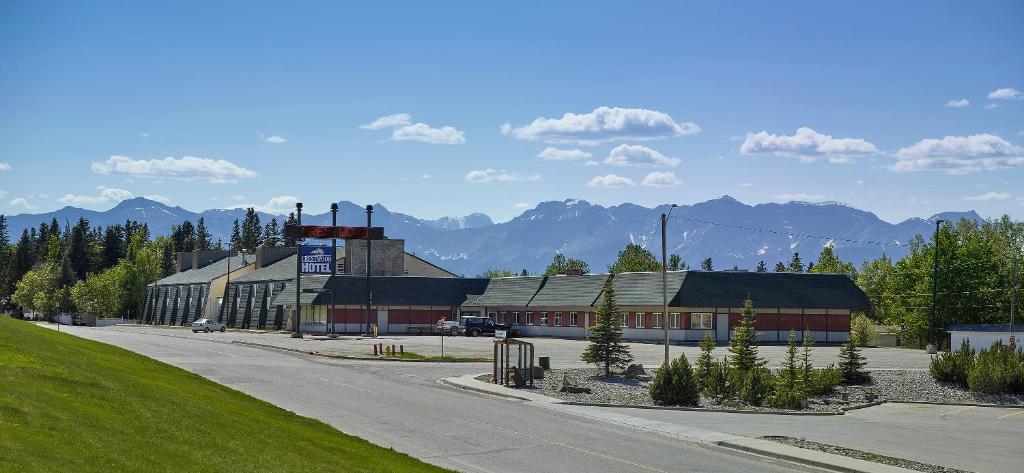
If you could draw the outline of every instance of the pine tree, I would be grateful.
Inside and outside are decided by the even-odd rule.
[[[774,272],[787,272],[787,268],[781,261],[776,264],[776,265],[774,269]]]
[[[813,389],[814,375],[814,369],[810,359],[811,348],[814,343],[811,337],[810,332],[805,330],[802,335],[801,377],[801,383],[804,391],[809,396]]]
[[[768,402],[773,407],[788,409],[797,409],[801,407],[801,401],[806,399],[801,381],[801,371],[797,359],[797,348],[795,338],[795,332],[791,330],[789,334],[786,353],[783,364],[775,381],[775,386]]]
[[[208,250],[212,249],[211,235],[205,224],[204,217],[199,217],[196,228],[195,245],[195,250]]]
[[[804,266],[799,256],[799,253],[794,253],[788,268],[788,271],[793,272],[800,273],[804,272]]]
[[[67,250],[71,272],[73,277],[72,284],[76,280],[81,280],[85,278],[91,270],[91,264],[87,239],[88,225],[88,221],[81,217],[70,233]]]
[[[710,256],[702,261],[701,266],[702,270],[707,271],[713,271],[713,260]]]
[[[700,390],[707,395],[712,396],[708,391],[709,379],[711,378],[714,367],[714,361],[712,353],[715,346],[715,341],[711,332],[707,332],[703,338],[699,343],[699,347],[701,352],[697,359],[696,366],[697,379]]]
[[[10,249],[10,244],[8,230],[8,226],[4,215],[0,213],[0,309],[2,309],[11,294],[7,290],[7,276],[11,269],[12,257]]]
[[[690,406],[698,406],[700,398],[697,381],[685,354],[681,354],[678,358],[667,364],[663,364],[656,372],[649,387],[649,391],[655,404],[673,406],[677,405]]]
[[[671,254],[669,258],[669,264],[668,271],[679,271],[682,269],[681,258],[679,254]]]
[[[545,270],[543,275],[548,276],[553,276],[559,274],[565,274],[567,267],[566,257],[560,252],[556,252],[551,262]]]
[[[746,299],[741,314],[740,324],[736,327],[729,349],[731,355],[729,359],[730,367],[740,373],[744,374],[758,367],[764,366],[765,361],[758,356],[758,349],[756,343],[756,312],[750,299]]]
[[[262,228],[259,216],[252,207],[247,209],[241,225],[240,247],[252,253],[260,245],[262,238]]]
[[[287,231],[285,231],[284,242],[284,247],[295,247],[297,244],[297,238],[287,235]],[[285,223],[285,227],[292,225],[297,225],[297,221],[294,212],[290,212],[288,216]]]
[[[767,268],[766,264],[764,260],[761,260],[758,264],[755,271],[757,272],[761,272],[762,273],[767,272]]]
[[[840,360],[839,367],[842,374],[844,384],[860,384],[871,380],[871,375],[864,368],[866,361],[860,352],[860,348],[855,345],[851,339],[842,345],[839,355]]]
[[[602,302],[598,308],[596,324],[590,331],[588,338],[589,344],[581,355],[581,360],[602,367],[606,376],[610,373],[611,367],[624,368],[633,360],[628,346],[623,343],[622,333],[618,317],[619,308],[616,302],[614,290],[610,277],[604,285]]]
[[[102,252],[100,267],[99,269],[107,269],[116,265],[123,256],[125,244],[123,229],[120,225],[111,225],[106,227],[103,237]]]
[[[661,265],[650,251],[640,246],[633,243],[626,244],[625,249],[619,252],[617,261],[608,267],[608,273],[661,271]]]
[[[239,222],[236,218],[233,223],[232,232],[229,240],[231,249],[237,249],[241,248],[241,244],[242,240]]]
[[[271,221],[265,225],[263,235],[263,246],[268,247],[276,247],[281,245],[281,239],[279,225],[275,217],[272,217]]]

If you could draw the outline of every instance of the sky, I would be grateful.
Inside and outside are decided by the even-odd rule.
[[[729,194],[743,202],[836,201],[869,211],[890,222],[952,210],[974,209],[986,217],[1024,214],[1024,2],[865,1],[859,2],[484,2],[5,2],[0,3],[0,214],[39,213],[68,205],[104,211],[125,198],[143,196],[196,211],[245,205],[279,214],[302,200],[306,211],[326,211],[333,200],[380,204],[424,219],[483,212],[502,222],[543,201],[581,198],[599,204],[690,204]]]

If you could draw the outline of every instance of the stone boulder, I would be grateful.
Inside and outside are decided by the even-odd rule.
[[[567,375],[563,375],[563,379],[559,391],[561,392],[578,394],[583,393],[591,394],[591,389],[586,387],[582,387],[575,384]]]

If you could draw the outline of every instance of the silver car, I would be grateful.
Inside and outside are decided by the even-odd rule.
[[[226,324],[205,318],[197,320],[191,324],[191,329],[194,333],[202,331],[208,333],[214,331],[226,332]]]

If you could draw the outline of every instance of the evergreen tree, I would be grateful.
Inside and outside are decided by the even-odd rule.
[[[208,250],[212,249],[211,235],[205,224],[204,218],[200,217],[197,222],[195,237],[195,250]]]
[[[842,262],[835,253],[832,245],[825,245],[819,254],[818,261],[812,265],[808,265],[808,272],[845,274],[856,280],[857,274],[856,267],[851,263]]]
[[[683,269],[683,266],[681,262],[681,258],[679,254],[671,254],[669,258],[669,264],[668,271],[679,271]]]
[[[492,268],[485,271],[477,276],[479,278],[486,278],[490,279],[494,278],[511,277],[517,276],[515,272],[507,269]]]
[[[855,345],[851,339],[842,345],[839,355],[840,360],[839,367],[842,374],[844,384],[858,384],[870,381],[871,377],[870,373],[865,370],[866,361],[860,352],[860,348]]]
[[[584,261],[573,258],[566,258],[561,252],[556,252],[551,262],[542,275],[551,276],[561,274],[566,274],[570,272],[585,274],[589,273],[589,265]]]
[[[763,273],[763,272],[767,272],[767,268],[766,264],[764,260],[761,260],[758,264],[755,271]]]
[[[730,355],[729,359],[730,367],[743,375],[756,368],[763,367],[766,362],[759,357],[756,342],[756,312],[751,299],[746,299],[742,308],[740,323],[736,328],[729,348]]]
[[[805,330],[802,335],[801,377],[802,390],[809,396],[813,389],[814,377],[814,369],[810,359],[811,348],[814,344],[810,332]]]
[[[787,268],[781,261],[776,264],[776,265],[774,269],[774,272],[787,272]]]
[[[164,237],[159,237],[156,243],[160,249],[160,267],[161,275],[164,277],[174,274],[175,270],[176,261],[173,242]]]
[[[804,266],[799,256],[799,253],[794,253],[788,268],[788,272],[793,272],[800,273],[804,272]]]
[[[191,221],[185,220],[181,226],[181,246],[175,245],[176,251],[190,252],[195,250],[196,240],[195,228]]]
[[[297,238],[293,237],[287,235],[287,231],[285,231],[284,242],[284,246],[289,247],[295,247],[297,244]],[[290,225],[297,225],[297,221],[294,212],[290,212],[288,216],[285,223],[286,227]]]
[[[701,269],[705,271],[713,271],[713,260],[711,257],[707,257],[709,258],[704,259],[701,264]]]
[[[652,399],[657,405],[678,406],[695,406],[699,404],[699,390],[696,377],[685,355],[681,355],[670,363],[664,364],[656,371],[649,388]]]
[[[714,367],[714,361],[712,353],[715,346],[715,341],[713,336],[710,331],[705,334],[703,338],[699,343],[699,347],[701,352],[696,363],[696,370],[699,389],[708,396],[713,396],[708,391],[709,383]]]
[[[521,270],[520,275],[520,276],[524,277],[529,276],[528,270],[524,268],[524,269]]]
[[[606,376],[610,373],[611,367],[624,368],[633,360],[628,346],[623,343],[622,333],[618,317],[619,308],[616,302],[614,290],[610,277],[604,285],[602,301],[596,312],[596,325],[590,330],[588,338],[589,344],[581,355],[581,361],[594,364],[602,368]]]
[[[608,267],[608,273],[661,271],[661,265],[650,251],[640,246],[633,243],[626,244],[625,249],[619,252],[617,261]]]
[[[104,230],[100,269],[106,269],[115,266],[123,256],[124,247],[125,239],[124,241],[123,228],[119,225],[110,225]]]
[[[88,225],[88,221],[83,218],[81,218],[71,231],[68,243],[67,252],[71,272],[73,279],[67,285],[73,284],[74,281],[84,279],[91,270],[91,264],[87,239]]]
[[[0,309],[4,306],[10,295],[7,291],[7,284],[6,286],[7,276],[11,267],[11,257],[10,244],[8,230],[8,226],[4,215],[0,213]]]
[[[238,219],[235,219],[233,224],[232,231],[229,241],[230,247],[232,249],[237,249],[241,248],[242,238]]]
[[[797,409],[801,407],[801,401],[806,398],[801,381],[801,371],[797,359],[797,348],[795,338],[795,332],[791,330],[789,334],[786,353],[783,364],[775,381],[775,385],[768,401],[770,406],[787,409]]]
[[[259,216],[252,207],[247,209],[241,225],[240,247],[250,252],[254,252],[262,241],[262,227]]]
[[[270,247],[277,247],[281,245],[281,238],[279,225],[275,217],[272,217],[271,221],[266,224],[263,234],[263,246]]]

